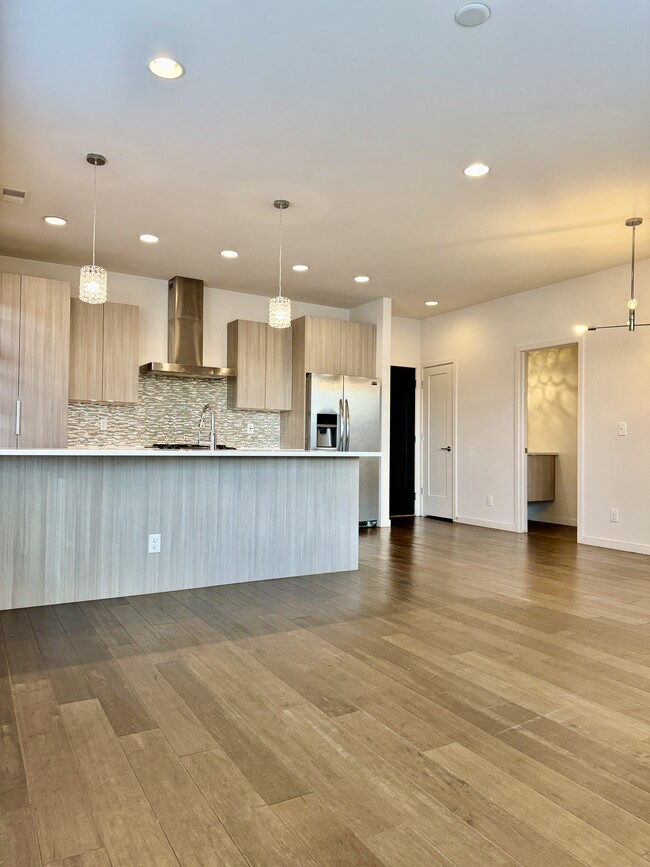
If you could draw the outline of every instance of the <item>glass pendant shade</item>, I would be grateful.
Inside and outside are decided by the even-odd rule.
[[[291,326],[291,302],[289,298],[280,295],[269,299],[269,326],[275,328],[287,328]]]
[[[102,304],[106,302],[107,298],[107,271],[103,267],[95,265],[86,265],[81,268],[80,274],[79,297],[81,301],[92,304]]]
[[[96,236],[96,167],[106,165],[106,158],[100,154],[87,154],[86,161],[93,166],[93,220],[92,243],[92,264],[83,266],[80,271],[79,297],[82,302],[93,304],[104,304],[107,299],[107,270],[95,264]]]

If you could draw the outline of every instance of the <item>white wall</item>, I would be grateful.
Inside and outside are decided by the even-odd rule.
[[[391,360],[391,365],[419,368],[421,359],[421,321],[399,317],[392,317]]]
[[[575,340],[574,325],[625,323],[630,271],[626,265],[424,320],[422,326],[422,360],[428,363],[451,357],[457,357],[458,419],[457,444],[458,481],[457,494],[457,519],[511,530],[515,528],[514,486],[515,444],[515,362],[517,346],[529,348]],[[592,332],[578,339],[582,347],[582,461],[579,496],[579,539],[586,543],[650,553],[650,348],[650,328],[641,328],[631,335],[626,329]],[[637,263],[638,320],[650,322],[650,259]],[[627,420],[631,431],[627,437],[616,437],[616,422]],[[620,509],[620,523],[609,523],[609,508]],[[494,507],[486,507],[486,493],[494,494]]]
[[[529,503],[528,508],[528,519],[571,526],[577,526],[578,394],[578,348],[575,344],[561,347],[551,347],[528,353],[527,402],[528,406],[527,429],[527,446],[529,452],[556,452],[555,467],[555,499],[549,502]]]
[[[139,362],[167,361],[167,281],[109,272],[109,301],[139,305],[140,311],[140,333]],[[226,366],[227,350],[227,322],[238,318],[265,321],[268,314],[268,297],[206,287],[204,295],[204,365],[209,366]],[[78,295],[79,268],[71,266],[0,256],[0,271],[70,281],[72,296]],[[350,312],[346,309],[294,302],[291,311],[294,318],[307,315],[348,320]]]
[[[389,507],[390,468],[389,460],[390,438],[390,376],[391,354],[391,299],[383,298],[354,308],[350,312],[350,320],[375,324],[377,329],[376,368],[377,374],[381,381],[381,445],[382,457],[380,461],[379,526],[390,526]]]

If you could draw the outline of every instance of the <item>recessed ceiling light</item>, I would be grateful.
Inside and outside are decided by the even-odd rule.
[[[225,258],[234,259],[238,257],[239,253],[233,250],[222,250],[220,254],[221,256]]]
[[[151,59],[148,64],[149,70],[156,76],[160,78],[170,80],[180,78],[185,74],[185,70],[184,66],[172,58],[162,56]]]
[[[463,174],[468,177],[481,177],[485,175],[490,171],[490,167],[482,163],[474,163],[469,165],[463,169]]]
[[[152,244],[158,243],[159,239],[158,237],[152,234],[141,234],[139,237],[140,240],[145,243]]]
[[[457,10],[454,17],[457,23],[462,26],[469,27],[473,27],[483,23],[490,17],[490,8],[486,5],[482,3],[470,3],[462,6]]]
[[[583,324],[579,324],[579,325],[574,326],[574,332],[577,334],[582,334],[587,332],[588,330],[588,326]]]
[[[67,224],[67,220],[61,217],[51,215],[53,216],[44,216],[43,219],[47,224],[55,226],[63,226]]]
[[[360,283],[364,283],[369,282],[370,278],[369,276],[360,275],[354,277],[354,281]]]
[[[292,266],[293,271],[302,272],[309,270],[309,266],[302,264],[297,264]]]
[[[428,300],[424,302],[425,306],[436,306],[440,303],[438,301],[434,300]]]

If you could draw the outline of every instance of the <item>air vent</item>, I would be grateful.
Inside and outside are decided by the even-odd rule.
[[[1,186],[1,192],[2,190],[1,201],[22,205],[26,204],[29,196],[29,192],[5,186]]]

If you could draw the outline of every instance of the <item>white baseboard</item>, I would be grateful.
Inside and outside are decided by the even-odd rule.
[[[582,535],[578,539],[578,543],[588,545],[641,554],[650,555],[650,544],[628,542],[598,537],[594,537]]]
[[[491,521],[464,516],[457,516],[454,520],[458,523],[465,524],[487,528],[512,532],[516,532],[514,523]]]

